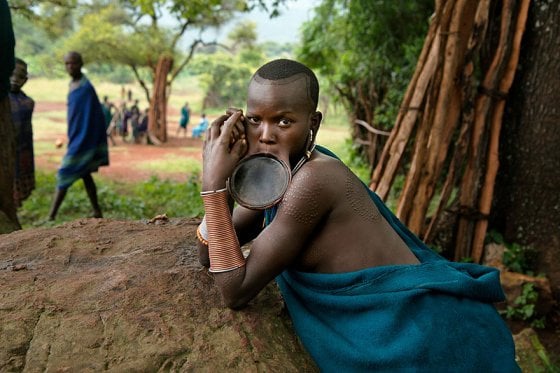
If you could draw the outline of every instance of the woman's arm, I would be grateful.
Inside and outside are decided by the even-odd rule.
[[[251,210],[238,205],[233,211],[233,222],[240,246],[242,246],[251,241],[262,231],[263,227],[264,213],[261,211]],[[208,249],[208,235],[205,218],[197,230],[198,244],[198,256],[200,264],[206,267],[210,267],[210,263]]]
[[[294,264],[306,248],[321,222],[329,212],[332,206],[325,182],[313,176],[313,166],[310,162],[303,167],[293,179],[272,223],[264,229],[260,233],[253,241],[250,253],[246,260],[245,265],[230,271],[213,274],[226,306],[235,309],[243,307],[263,288],[284,270],[288,268]]]

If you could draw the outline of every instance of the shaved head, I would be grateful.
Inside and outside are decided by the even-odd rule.
[[[71,51],[65,54],[67,55],[64,56],[64,60],[72,59],[82,64],[83,64],[83,60],[81,54],[75,51]]]
[[[274,60],[262,66],[256,71],[251,80],[254,80],[261,84],[269,84],[273,85],[278,84],[285,84],[290,83],[301,78],[305,78],[307,95],[314,112],[317,108],[319,91],[319,86],[318,81],[313,71],[306,66],[296,61],[285,59],[277,59],[279,60]]]

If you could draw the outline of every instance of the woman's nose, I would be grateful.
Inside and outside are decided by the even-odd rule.
[[[265,123],[264,122],[261,126],[261,131],[260,135],[259,140],[262,143],[269,144],[274,142],[275,140],[274,134],[274,130],[273,126]]]

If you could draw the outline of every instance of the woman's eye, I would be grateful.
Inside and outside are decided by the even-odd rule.
[[[280,120],[279,123],[280,126],[283,127],[289,126],[291,123],[292,122],[288,119],[284,118]]]
[[[254,117],[247,117],[247,121],[251,124],[259,124],[259,122],[260,122],[258,118]]]

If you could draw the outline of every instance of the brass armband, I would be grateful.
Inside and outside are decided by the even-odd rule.
[[[208,244],[210,264],[209,272],[224,272],[234,270],[246,264],[234,229],[228,202],[228,194],[226,189],[221,190],[201,193],[205,208],[206,214],[206,223],[208,234]],[[197,235],[201,234],[197,228]]]

